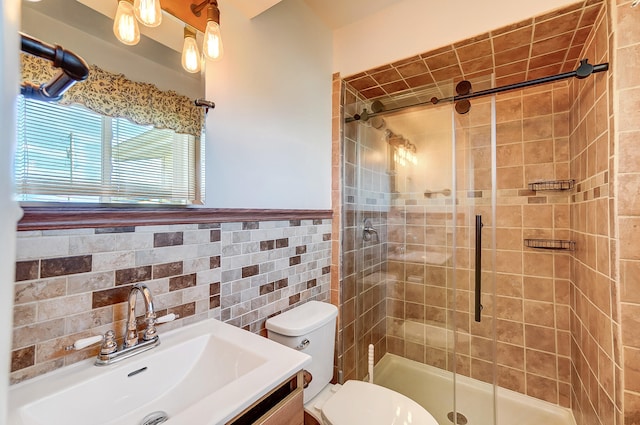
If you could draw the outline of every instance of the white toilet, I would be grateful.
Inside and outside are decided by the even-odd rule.
[[[305,411],[323,425],[439,425],[436,421],[425,409],[409,398],[387,388],[366,382],[351,380],[342,385],[330,385],[333,373],[333,368],[337,307],[331,304],[315,301],[309,302],[266,320],[266,326],[269,338],[292,348],[297,349],[311,356],[313,360],[307,370],[312,376],[312,380],[304,391]]]

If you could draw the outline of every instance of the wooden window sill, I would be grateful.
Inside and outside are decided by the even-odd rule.
[[[218,223],[227,222],[276,221],[282,220],[327,219],[332,217],[332,210],[282,209],[225,209],[170,207],[109,207],[85,206],[81,207],[37,206],[23,206],[24,214],[17,227],[17,231],[89,228],[105,228],[156,225]]]

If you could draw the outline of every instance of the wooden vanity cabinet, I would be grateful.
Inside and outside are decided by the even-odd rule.
[[[256,423],[263,425],[303,425],[304,421],[303,398],[303,391],[297,391],[289,400],[283,400],[279,406],[274,407],[273,411],[267,414]]]
[[[303,386],[303,375],[301,370],[296,375],[285,381],[226,424],[231,425],[304,425]]]

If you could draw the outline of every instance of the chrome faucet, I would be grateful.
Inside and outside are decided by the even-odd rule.
[[[154,310],[151,293],[147,286],[143,284],[138,284],[133,286],[129,294],[128,301],[128,305],[127,328],[123,348],[135,346],[138,342],[137,319],[136,321],[135,311],[137,296],[138,292],[143,296],[145,307],[145,321],[147,325],[142,337],[143,341],[148,341],[157,336],[157,332],[155,328],[155,322],[156,316]]]
[[[148,350],[160,344],[160,340],[155,327],[156,320],[151,293],[148,287],[144,284],[136,284],[132,288],[129,294],[128,301],[128,312],[123,345],[119,350],[115,339],[114,331],[109,331],[105,334],[101,350],[96,359],[95,365],[99,366],[108,365]],[[135,313],[136,302],[138,293],[143,296],[145,307],[145,316],[146,328],[142,335],[141,341],[139,338]]]

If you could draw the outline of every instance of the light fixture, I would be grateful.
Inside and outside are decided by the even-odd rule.
[[[184,41],[182,55],[182,65],[185,70],[191,73],[199,72],[201,68],[201,58],[196,41],[196,30],[188,26],[185,26],[184,31]]]
[[[134,0],[134,12],[137,19],[144,25],[148,27],[157,27],[162,21],[162,12],[160,0]]]
[[[217,0],[204,0],[203,2],[197,5],[192,4],[191,9],[195,16],[199,17],[205,6],[207,7],[207,23],[204,35],[203,52],[206,57],[212,60],[217,60],[221,58],[223,54],[223,47],[220,28],[220,12],[218,6]]]
[[[127,45],[134,45],[138,43],[140,39],[140,34],[137,21],[134,15],[133,5],[127,0],[119,0],[114,22],[113,29],[115,35],[120,42]]]
[[[405,166],[409,164],[417,165],[417,149],[415,145],[408,140],[387,130],[387,141],[393,148],[393,158],[394,162],[402,166]]]
[[[191,1],[201,1],[188,7],[176,6],[187,0],[163,0],[167,9],[163,10],[159,0],[118,0],[118,7],[114,21],[113,30],[118,40],[127,45],[136,45],[140,39],[139,22],[148,27],[154,27],[160,25],[163,12],[171,13],[188,26],[184,31],[184,39],[182,57],[182,67],[189,72],[194,73],[204,69],[205,59],[218,60],[223,56],[223,47],[220,26],[220,13],[217,0],[188,0]],[[204,38],[201,57],[196,42],[196,31],[203,32]],[[206,7],[206,26],[203,18],[200,18]]]

